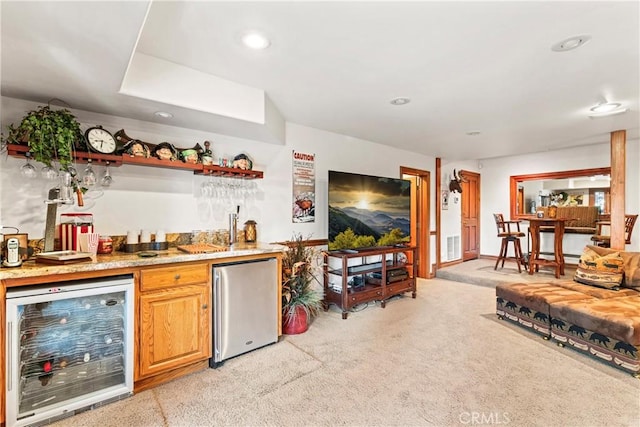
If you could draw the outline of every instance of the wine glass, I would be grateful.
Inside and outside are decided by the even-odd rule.
[[[22,175],[23,176],[27,178],[32,178],[36,177],[37,173],[36,169],[30,162],[32,155],[30,151],[25,152],[26,162],[27,163],[22,166],[21,165],[20,171]]]
[[[44,166],[41,170],[41,176],[48,180],[53,181],[58,179],[59,175],[57,170],[51,166]]]
[[[106,165],[105,173],[101,181],[101,186],[104,187],[108,187],[112,184],[113,180],[113,179],[110,174],[109,164],[111,164],[107,160]]]
[[[86,168],[84,169],[83,176],[83,184],[88,187],[92,187],[95,186],[96,182],[96,177],[95,173],[92,168],[92,163],[91,159],[88,159]]]
[[[70,165],[66,168],[66,171],[70,173],[71,177],[74,178],[77,176],[77,171],[74,166]]]

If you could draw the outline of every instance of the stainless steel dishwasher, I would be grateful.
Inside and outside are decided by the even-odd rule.
[[[278,304],[277,261],[274,257],[269,259],[216,265],[213,269],[213,302],[214,306],[213,325],[213,343],[214,353],[209,364],[212,368],[218,367],[225,360],[275,342],[278,338]]]

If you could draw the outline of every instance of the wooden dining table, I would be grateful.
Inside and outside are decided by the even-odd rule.
[[[562,244],[566,222],[572,221],[574,218],[551,218],[547,217],[537,218],[528,218],[530,224],[529,228],[531,239],[531,252],[529,262],[529,274],[532,275],[539,270],[539,266],[548,267],[554,267],[555,271],[555,277],[558,278],[564,274],[564,268],[565,264]],[[554,259],[545,259],[540,257],[540,226],[553,226],[554,230]]]

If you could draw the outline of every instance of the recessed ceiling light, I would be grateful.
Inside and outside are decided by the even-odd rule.
[[[270,42],[268,38],[262,34],[256,31],[252,31],[245,33],[242,37],[242,41],[245,46],[254,49],[258,50],[265,49],[270,46]]]
[[[404,105],[409,103],[412,101],[408,98],[404,97],[399,97],[391,100],[390,103],[393,105]]]
[[[154,113],[155,116],[163,118],[172,118],[173,116],[171,113],[163,111],[158,111]]]
[[[481,132],[479,131],[470,131],[466,132],[466,135],[471,136],[477,136],[481,134]]]
[[[588,42],[592,37],[588,35],[581,35],[577,36],[571,37],[555,44],[551,48],[552,51],[560,52],[569,51],[577,48],[583,45]]]

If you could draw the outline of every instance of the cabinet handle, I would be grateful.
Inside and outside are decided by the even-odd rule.
[[[207,309],[208,307],[207,303],[206,305],[205,303],[202,307],[202,309]]]
[[[174,278],[176,279],[174,280],[179,280],[181,276],[180,274],[176,274]]]

